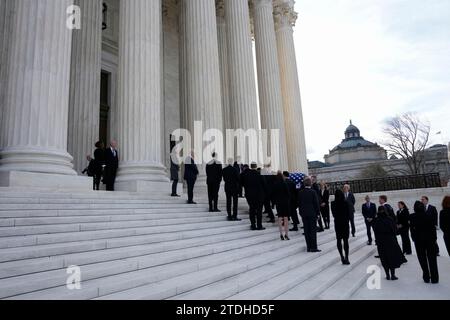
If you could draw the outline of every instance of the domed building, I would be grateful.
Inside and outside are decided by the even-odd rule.
[[[325,164],[330,165],[345,163],[353,163],[358,161],[383,160],[387,160],[387,155],[386,150],[377,144],[366,140],[362,137],[358,128],[350,122],[350,124],[345,131],[345,137],[340,144],[333,148],[328,155],[324,155]]]

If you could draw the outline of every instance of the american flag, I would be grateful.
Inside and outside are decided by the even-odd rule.
[[[290,173],[290,174],[289,178],[296,183],[297,190],[298,189],[300,189],[302,185],[304,178],[305,180],[306,175],[302,173]]]

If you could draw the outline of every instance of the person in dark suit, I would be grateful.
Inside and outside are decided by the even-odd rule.
[[[353,237],[355,237],[356,230],[354,220],[355,207],[354,207],[356,202],[355,198],[352,192],[350,192],[350,185],[346,184],[345,184],[343,188],[343,190],[346,201],[348,201],[350,209],[351,214],[350,216],[351,232]]]
[[[267,213],[268,215],[268,219],[270,219],[266,222],[273,223],[275,222],[275,217],[272,208],[272,204],[270,203],[274,202],[273,195],[273,190],[276,178],[276,175],[271,171],[270,164],[264,166],[264,168],[260,171],[263,178],[265,182],[266,189],[264,203],[264,209],[263,213]]]
[[[319,200],[319,205],[322,203],[320,186],[319,185],[317,182],[317,180],[316,176],[311,176],[312,182],[312,189],[316,192],[318,200]],[[318,228],[317,232],[324,232],[324,229],[322,221],[321,210],[319,210],[318,221]]]
[[[387,203],[387,201],[388,199],[386,195],[380,195],[379,198],[379,205],[385,207],[387,215],[396,223],[397,222],[397,218],[395,214],[394,210],[391,205]]]
[[[370,197],[368,195],[364,198],[366,202],[362,205],[362,213],[364,217],[364,221],[366,226],[367,232],[368,240],[367,244],[370,245],[372,244],[372,233],[371,229],[373,228],[373,223],[377,213],[377,209],[375,204],[370,201]]]
[[[241,175],[241,182],[245,190],[245,196],[249,205],[249,210],[251,225],[251,230],[265,230],[262,224],[262,208],[263,206],[265,193],[264,180],[260,173],[257,170],[257,164],[252,162],[251,168],[244,171]]]
[[[349,242],[348,242],[350,234],[350,205],[345,199],[344,193],[338,189],[335,194],[335,200],[331,204],[331,208],[332,214],[334,218],[334,223],[336,235],[337,243],[337,247],[341,258],[342,264],[346,265],[350,265],[349,258]],[[345,256],[343,250],[344,248]]]
[[[442,210],[440,213],[439,221],[440,223],[440,227],[443,233],[443,237],[447,250],[450,256],[450,196],[445,196],[442,202]]]
[[[192,152],[191,155],[186,158],[184,165],[184,180],[186,181],[187,185],[188,200],[187,203],[190,204],[197,204],[193,201],[194,193],[193,195],[195,183],[197,179],[199,172],[199,171],[194,159],[194,152]]]
[[[293,227],[292,229],[289,229],[289,231],[299,231],[298,226],[300,223],[298,216],[297,207],[298,209],[298,190],[296,184],[293,180],[290,179],[290,173],[286,170],[283,174],[285,178],[285,181],[288,187],[290,196],[289,199],[289,204],[290,218],[292,219]]]
[[[228,218],[229,221],[239,221],[242,219],[238,219],[238,199],[240,183],[240,179],[238,170],[232,165],[232,159],[230,159],[227,166],[223,170],[223,179],[225,183],[226,203]]]
[[[177,187],[179,180],[179,175],[180,165],[174,162],[173,159],[171,159],[170,174],[172,182],[172,191],[171,196],[174,197],[180,197],[177,193]]]
[[[207,183],[209,206],[209,212],[221,212],[218,208],[218,196],[222,179],[222,169],[223,171],[222,164],[216,159],[217,155],[215,152],[212,155],[212,159],[206,166]]]
[[[276,206],[277,213],[279,225],[280,235],[281,240],[290,240],[288,236],[289,226],[288,219],[290,215],[290,201],[291,197],[289,187],[285,180],[285,176],[279,171],[275,177],[275,180],[273,186],[273,200]]]
[[[239,175],[243,172],[244,168],[242,164],[240,162],[240,158],[238,158],[238,160],[233,164],[234,168],[238,171]],[[238,197],[243,198],[243,188],[241,184],[239,183]]]
[[[398,279],[395,274],[395,269],[399,268],[404,262],[404,257],[396,238],[397,229],[395,223],[387,214],[385,206],[379,206],[377,213],[377,217],[374,222],[373,226],[375,234],[378,252],[382,265],[385,270],[387,280],[396,280]]]
[[[303,221],[305,238],[308,252],[320,252],[317,246],[317,218],[320,213],[320,209],[319,200],[316,192],[312,188],[312,181],[310,177],[308,177],[303,180],[304,189],[300,190],[298,198],[299,207],[299,211]]]
[[[322,217],[324,221],[324,228],[326,229],[330,229],[330,209],[329,198],[330,196],[328,188],[326,184],[322,182],[320,185],[320,190],[321,194],[320,199],[320,209]]]
[[[421,199],[421,201],[424,205],[426,214],[432,217],[433,222],[436,227],[438,227],[438,214],[437,210],[435,206],[429,204],[429,198],[426,196],[422,196]],[[438,257],[439,255],[440,250],[437,241],[436,242],[436,253]]]
[[[423,272],[423,279],[426,284],[430,282],[435,283],[439,282],[436,248],[437,235],[434,217],[426,213],[425,206],[422,202],[416,201],[414,205],[414,213],[410,215],[410,219],[411,235],[414,242],[419,262]]]
[[[399,201],[401,202],[398,202],[398,206],[399,210],[397,212],[397,227],[402,240],[402,248],[403,254],[407,255],[411,255],[412,254],[411,243],[409,233],[410,228],[410,224],[409,220],[410,216],[409,210],[405,203],[403,201]]]
[[[114,191],[114,188],[117,172],[119,165],[119,157],[117,149],[117,143],[114,139],[110,143],[110,147],[106,149],[104,154],[105,158],[104,181],[106,185],[106,191]]]
[[[93,178],[94,190],[100,190],[100,184],[103,173],[103,169],[105,164],[105,153],[104,146],[103,142],[99,141],[95,144],[96,150],[94,151],[93,168],[94,172],[93,173]]]

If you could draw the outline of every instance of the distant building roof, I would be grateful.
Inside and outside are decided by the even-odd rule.
[[[360,130],[350,121],[350,124],[345,131],[345,137],[340,144],[333,148],[330,152],[332,152],[343,149],[351,149],[361,147],[374,147],[379,146],[376,144],[371,142],[364,139],[360,134]]]
[[[311,169],[326,167],[327,166],[324,162],[318,161],[308,161],[308,168]]]

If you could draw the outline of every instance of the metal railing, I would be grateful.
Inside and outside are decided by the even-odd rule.
[[[428,174],[414,175],[398,176],[394,176],[382,178],[365,179],[357,180],[341,181],[328,183],[330,194],[334,194],[337,189],[341,189],[345,184],[349,184],[353,193],[365,193],[381,191],[389,191],[411,189],[431,188],[438,187],[442,187],[439,173],[430,173]]]

